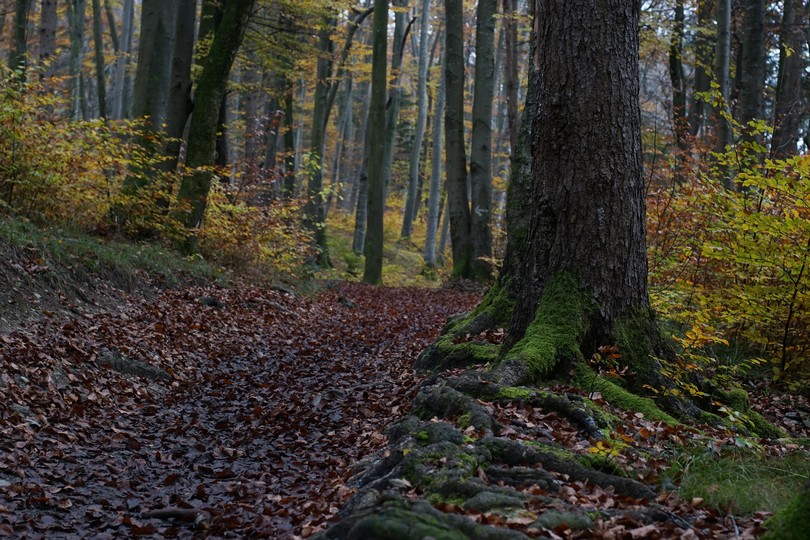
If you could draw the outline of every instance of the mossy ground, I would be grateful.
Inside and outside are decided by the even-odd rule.
[[[734,513],[747,514],[759,511],[775,511],[787,505],[810,475],[810,462],[804,453],[796,453],[778,457],[769,457],[753,451],[741,450],[719,456],[704,452],[700,454],[684,456],[679,459],[672,471],[680,485],[679,493],[686,501],[694,497],[701,497],[710,505],[728,509]]]

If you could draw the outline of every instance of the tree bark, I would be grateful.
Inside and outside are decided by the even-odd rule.
[[[716,129],[716,151],[723,153],[732,143],[732,135],[731,126],[728,118],[731,113],[728,105],[729,93],[729,79],[731,32],[731,0],[718,0],[717,7],[717,37],[714,70],[715,80],[718,86],[718,103],[714,109],[714,113]],[[734,189],[733,180],[728,171],[721,171],[723,185],[728,189]]]
[[[28,17],[30,9],[31,0],[16,0],[15,5],[14,31],[13,44],[9,51],[8,65],[13,70],[18,72],[18,80],[25,81],[26,62]]]
[[[709,92],[712,77],[713,55],[714,49],[713,10],[714,0],[698,0],[697,12],[698,24],[695,37],[695,76],[688,117],[689,121],[689,132],[692,137],[697,136],[704,124],[709,109],[705,95]]]
[[[686,101],[686,83],[684,73],[683,61],[684,21],[685,17],[683,0],[676,0],[672,33],[670,38],[669,65],[670,80],[672,87],[672,113],[673,131],[675,138],[675,145],[678,152],[677,162],[681,161],[688,148],[688,140],[689,126],[687,118]],[[676,175],[680,175],[680,171],[676,170]],[[676,163],[676,169],[681,167]]]
[[[779,159],[796,155],[802,114],[802,73],[803,67],[802,54],[804,37],[803,33],[807,20],[802,0],[785,0],[780,33],[780,48],[779,71],[774,108],[774,122],[770,153],[772,158]]]
[[[170,85],[168,97],[166,118],[166,134],[168,139],[164,152],[166,158],[161,164],[162,170],[171,171],[176,169],[179,158],[183,134],[193,107],[191,96],[191,70],[193,59],[195,24],[197,9],[197,0],[178,0],[177,13],[175,20],[174,42],[170,73]]]
[[[515,18],[517,14],[517,0],[503,0],[503,10],[504,22],[503,31],[505,35],[505,50],[504,67],[505,73],[504,80],[505,94],[507,105],[507,114],[510,151],[515,153],[518,137],[518,75],[518,60],[517,23]]]
[[[594,304],[580,346],[586,356],[600,345],[610,343],[616,324],[637,313],[650,317],[647,289],[647,273],[639,103],[638,28],[640,1],[603,0],[595,3],[578,0],[573,7],[566,0],[537,0],[535,67],[538,71],[538,94],[533,121],[531,213],[524,265],[517,272],[520,291],[509,331],[512,341],[524,338],[546,288],[561,274],[573,275],[578,287]]]
[[[368,156],[368,183],[367,222],[363,253],[365,258],[363,281],[367,283],[378,284],[382,283],[383,247],[383,223],[385,180],[384,173],[385,164],[383,146],[378,144],[370,144]],[[374,0],[373,44],[371,86],[371,99],[369,111],[369,126],[368,137],[369,141],[382,141],[386,130],[385,104],[387,84],[387,46],[388,0]]]
[[[472,278],[472,258],[473,254],[470,230],[471,222],[467,184],[467,170],[464,137],[464,50],[463,27],[463,0],[445,0],[446,32],[446,59],[445,63],[446,83],[445,126],[447,195],[453,258],[453,276],[463,278]]]
[[[473,119],[470,161],[470,173],[472,193],[471,230],[473,254],[472,274],[475,279],[484,281],[490,278],[492,272],[491,263],[487,260],[492,257],[492,237],[490,228],[491,216],[492,176],[492,113],[495,77],[494,64],[494,41],[495,15],[497,11],[497,0],[478,0],[475,54],[475,76],[472,121]]]
[[[107,109],[106,87],[105,72],[104,47],[102,29],[102,16],[100,0],[92,0],[93,20],[93,33],[97,90],[97,94],[99,113],[99,117],[106,119],[108,114]]]
[[[431,175],[428,203],[428,221],[423,255],[425,263],[429,268],[437,266],[436,237],[438,229],[442,195],[442,157],[443,151],[442,136],[446,89],[446,74],[442,63],[442,71],[436,95],[435,109],[433,115],[432,138]]]
[[[144,0],[142,5],[141,26],[137,67],[133,95],[133,114],[135,118],[148,117],[147,127],[154,132],[161,131],[166,120],[170,82],[172,53],[174,46],[176,11],[176,3],[159,0]]]
[[[39,63],[46,65],[43,73],[43,77],[48,78],[52,76],[54,72],[54,68],[52,64],[54,54],[56,50],[56,32],[58,23],[57,16],[57,0],[42,0],[39,29]]]
[[[128,72],[128,67],[130,63],[132,48],[134,22],[134,0],[124,0],[123,6],[122,27],[122,44],[120,53],[116,59],[115,66],[115,86],[116,90],[113,100],[113,118],[120,119],[127,117],[127,112],[129,108],[131,91],[130,92],[131,81]]]
[[[750,133],[751,129],[748,123],[762,117],[763,99],[765,76],[765,55],[764,46],[765,32],[764,28],[765,20],[765,0],[745,0],[744,5],[744,37],[742,53],[740,107],[740,121],[746,138],[752,139]]]
[[[311,163],[307,165],[307,203],[305,207],[305,224],[310,231],[314,240],[315,256],[315,264],[323,266],[329,266],[329,258],[325,222],[325,214],[323,194],[323,171],[325,144],[326,114],[326,106],[329,88],[329,79],[332,73],[332,64],[333,44],[330,33],[335,26],[335,20],[331,19],[323,22],[319,35],[319,56],[317,62],[313,114],[310,141],[310,158]]]
[[[418,203],[417,198],[419,179],[419,170],[422,147],[427,121],[427,101],[428,47],[428,37],[430,25],[430,0],[421,0],[420,11],[418,59],[417,94],[417,119],[409,166],[409,179],[405,209],[404,210],[401,237],[409,238],[412,232],[413,224],[412,216]]]
[[[392,173],[394,149],[397,135],[397,129],[401,104],[401,87],[402,63],[406,37],[405,12],[397,10],[395,14],[395,27],[393,39],[393,48],[391,60],[391,73],[393,80],[390,85],[388,99],[386,106],[386,121],[384,137],[384,143],[383,172],[384,186],[383,205],[387,195]],[[393,4],[397,9],[407,6],[408,0],[394,0]]]
[[[222,20],[218,26],[209,52],[204,61],[195,96],[195,108],[189,131],[186,164],[191,169],[208,167],[214,164],[216,156],[216,141],[219,113],[231,68],[243,38],[256,0],[229,0],[224,9]],[[182,180],[178,196],[179,200],[190,205],[191,210],[185,214],[183,221],[190,232],[188,248],[196,251],[196,230],[200,227],[205,210],[211,179],[211,171],[202,169],[196,171]]]

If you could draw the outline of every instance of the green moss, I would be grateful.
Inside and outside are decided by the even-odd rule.
[[[534,380],[539,380],[551,374],[560,362],[574,362],[582,358],[579,346],[588,327],[587,316],[589,309],[582,294],[579,290],[575,279],[568,272],[556,276],[546,285],[537,307],[535,318],[526,330],[525,336],[507,353],[503,360],[518,359],[527,365]]]
[[[427,443],[429,440],[429,434],[425,431],[420,431],[413,434],[414,438],[418,441],[422,443]]]
[[[783,431],[768,421],[758,413],[750,409],[745,415],[752,425],[752,431],[761,437],[765,438],[776,439],[783,437],[786,435]]]
[[[446,495],[439,493],[434,492],[429,494],[426,498],[427,502],[433,505],[442,504],[453,504],[459,506],[463,505],[467,501],[460,497],[452,495]]]
[[[715,398],[719,401],[729,406],[735,410],[742,413],[747,413],[750,409],[750,405],[748,395],[742,388],[734,388],[728,391],[720,389],[715,391]]]
[[[472,415],[468,413],[462,415],[457,418],[457,425],[460,429],[464,430],[471,425]]]
[[[550,454],[566,461],[577,460],[580,456],[572,452],[561,446],[534,441],[523,441],[528,445],[533,447],[542,452]]]
[[[748,395],[742,388],[737,387],[729,390],[719,389],[714,391],[714,398],[718,401],[724,404],[743,415],[750,429],[760,437],[769,438],[777,438],[784,437],[786,434],[755,411],[751,410]]]
[[[622,358],[622,364],[629,367],[632,372],[636,374],[635,378],[643,384],[655,378],[654,364],[651,360],[652,355],[661,354],[662,350],[668,347],[664,342],[661,334],[652,319],[648,310],[639,310],[622,319],[615,324],[613,331],[613,339],[618,344]]]
[[[680,424],[673,417],[659,409],[651,399],[636,395],[605,378],[597,375],[587,366],[583,363],[578,363],[576,367],[576,382],[581,388],[592,389],[601,393],[605,400],[614,406],[627,411],[640,412],[649,420],[662,421],[671,426]]]
[[[514,387],[502,387],[496,396],[496,399],[527,399],[531,397],[534,392],[526,388]]]
[[[762,538],[766,540],[801,540],[806,539],[810,528],[810,485],[806,485],[803,491],[797,496],[786,506],[779,511],[770,519],[764,524],[768,531]]]

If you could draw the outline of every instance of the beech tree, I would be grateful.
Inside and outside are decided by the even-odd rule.
[[[450,366],[482,361],[497,362],[492,374],[501,385],[525,385],[571,368],[582,378],[591,370],[583,362],[602,347],[616,344],[624,362],[634,373],[629,388],[642,393],[644,384],[663,385],[654,358],[670,354],[654,320],[648,297],[639,95],[638,30],[640,1],[601,0],[594,2],[559,0],[536,0],[535,40],[530,62],[530,84],[514,160],[507,209],[508,252],[499,279],[476,310],[451,325],[445,335],[420,358],[420,367]],[[501,327],[509,329],[500,349],[454,342],[459,337]],[[696,414],[693,404],[668,397],[667,406],[680,414]],[[612,384],[615,394],[626,391]]]

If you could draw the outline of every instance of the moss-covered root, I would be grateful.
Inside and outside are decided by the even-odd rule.
[[[441,418],[459,417],[464,416],[467,420],[467,424],[489,433],[498,431],[499,426],[492,416],[474,399],[444,384],[440,383],[435,385],[423,387],[419,392],[414,403],[414,413],[425,420],[435,416]]]
[[[390,494],[385,494],[377,505],[358,513],[315,538],[328,539],[367,540],[422,540],[426,538],[437,540],[521,540],[529,537],[515,531],[480,525],[463,516],[443,513],[424,501],[412,501]]]
[[[598,440],[605,438],[600,428],[606,427],[609,422],[597,411],[587,411],[583,401],[578,396],[568,397],[534,388],[502,386],[496,383],[491,373],[483,373],[475,371],[468,371],[457,376],[446,378],[447,385],[466,395],[493,402],[520,402],[549,411],[555,412],[568,419],[591,437]]]
[[[491,453],[493,461],[508,465],[535,464],[541,464],[546,470],[565,474],[575,481],[586,481],[604,488],[612,486],[618,494],[624,495],[639,499],[655,499],[655,493],[651,488],[635,480],[604,473],[593,469],[588,468],[573,460],[563,459],[549,452],[544,452],[532,447],[513,440],[491,437],[486,437],[476,443],[483,446]]]
[[[769,520],[764,524],[768,531],[763,537],[763,540],[806,540],[810,534],[810,479],[805,484],[801,493],[797,496],[783,509],[778,512]]]
[[[560,367],[582,359],[580,346],[588,329],[588,318],[589,307],[574,278],[567,274],[560,274],[551,280],[545,287],[537,307],[535,318],[526,330],[523,338],[512,346],[495,370],[500,383],[505,386],[524,386],[546,377]]]
[[[414,366],[418,369],[437,371],[458,367],[493,362],[497,359],[498,346],[487,342],[468,341],[456,342],[461,338],[468,336],[475,336],[486,330],[503,327],[508,324],[514,304],[513,300],[501,284],[497,283],[487,293],[481,304],[467,314],[453,318],[443,328],[441,337],[420,355]]]

